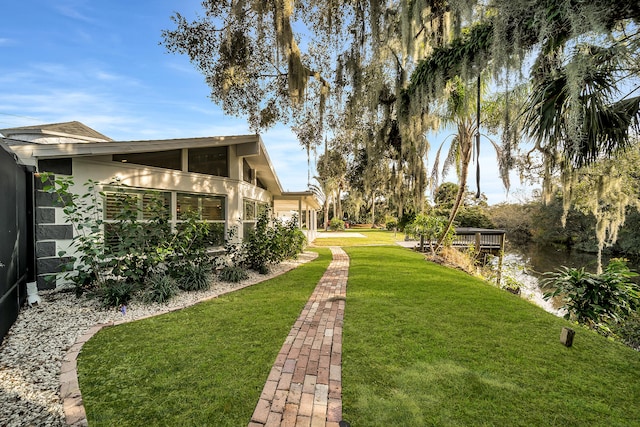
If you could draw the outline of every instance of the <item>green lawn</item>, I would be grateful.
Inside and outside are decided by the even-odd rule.
[[[140,321],[103,329],[84,345],[78,361],[79,381],[90,426],[246,426],[253,412],[272,365],[288,333],[329,263],[332,256],[328,249],[319,249],[320,255],[317,259],[274,279],[183,310]]]
[[[375,229],[348,229],[339,233],[358,233],[363,235],[366,237],[328,237],[318,238],[313,242],[314,246],[324,247],[331,246],[342,246],[340,247],[352,246],[392,245],[397,241],[404,240],[404,233]],[[326,232],[329,234],[332,232]]]
[[[539,426],[640,426],[640,353],[578,327],[573,348],[566,348],[559,343],[560,328],[569,324],[516,297],[457,271],[426,262],[421,255],[399,247],[346,247],[351,260],[345,314],[343,342],[343,417],[354,426],[474,426],[478,425]],[[320,258],[275,279],[181,311],[101,331],[85,345],[79,359],[79,379],[90,426],[135,425],[246,426],[248,422],[275,357],[304,304],[329,263],[329,250],[320,247]]]
[[[517,297],[457,271],[422,261],[422,256],[400,248],[346,248],[351,260],[347,290],[343,344],[343,398],[344,418],[354,426],[475,426],[479,425],[520,426],[640,426],[640,354],[589,331],[578,327],[573,348],[567,348],[559,343],[560,330],[568,323]]]

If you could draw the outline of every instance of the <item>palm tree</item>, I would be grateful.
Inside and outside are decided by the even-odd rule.
[[[640,123],[640,96],[632,96],[640,86],[623,84],[631,76],[640,74],[640,68],[637,63],[637,55],[628,55],[620,46],[604,47],[585,44],[577,47],[569,63],[562,62],[563,53],[558,50],[541,57],[534,68],[533,89],[524,110],[523,119],[525,129],[535,141],[538,149],[547,154],[546,160],[553,162],[561,158],[569,168],[585,166],[604,157],[611,157],[617,150],[625,148],[631,144],[630,133],[633,127],[637,129]],[[630,89],[625,92],[621,89]]]
[[[446,102],[440,112],[439,116],[444,126],[451,126],[455,128],[456,132],[451,140],[448,153],[443,166],[443,176],[451,165],[455,165],[458,178],[458,190],[447,222],[436,246],[436,250],[440,248],[447,234],[451,229],[456,216],[462,204],[466,188],[469,168],[472,157],[474,142],[479,135],[478,121],[474,118],[474,103],[477,91],[465,86],[461,78],[455,77],[447,87],[447,97]],[[447,139],[445,139],[437,151],[433,171],[434,183],[438,182],[438,173],[441,151]]]

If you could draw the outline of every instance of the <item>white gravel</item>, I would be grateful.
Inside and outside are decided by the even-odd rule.
[[[33,426],[65,426],[65,421],[59,383],[61,362],[66,352],[91,326],[118,321],[131,321],[170,310],[185,307],[230,291],[257,283],[283,273],[316,257],[315,253],[305,252],[296,260],[287,261],[273,267],[267,276],[251,272],[248,279],[239,283],[225,283],[216,279],[208,291],[181,293],[167,304],[142,305],[134,303],[128,306],[125,315],[116,309],[104,311],[96,301],[82,297],[77,299],[72,292],[57,290],[40,292],[41,303],[33,307],[24,307],[0,347],[0,426],[12,427]]]

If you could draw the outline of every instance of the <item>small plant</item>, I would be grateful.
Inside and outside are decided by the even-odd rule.
[[[545,299],[561,296],[564,304],[562,308],[567,310],[565,318],[574,320],[589,327],[607,330],[606,324],[611,323],[615,324],[631,314],[640,306],[640,291],[637,285],[630,279],[638,274],[630,271],[623,259],[612,259],[602,274],[598,275],[587,272],[584,267],[579,269],[563,267],[556,272],[548,273],[543,282],[544,287],[553,290],[544,294]]]
[[[134,283],[123,281],[116,279],[110,278],[105,280],[99,285],[95,291],[97,297],[105,307],[117,307],[128,304],[130,300],[132,300],[139,287]]]
[[[166,303],[178,293],[179,289],[174,278],[166,274],[152,274],[147,279],[145,289],[143,296],[143,301],[149,303],[153,302],[158,303]]]
[[[435,255],[435,249],[433,245],[435,241],[443,232],[447,224],[447,218],[436,216],[421,213],[416,215],[412,222],[405,227],[405,233],[411,236],[418,237],[420,240],[420,252],[424,251],[425,241],[428,243],[432,255]],[[454,230],[450,230],[447,236],[447,240],[449,241],[453,238]]]
[[[227,282],[236,283],[241,282],[239,281],[246,280],[249,276],[247,271],[240,267],[234,266],[226,266],[220,271],[219,276],[220,280]]]
[[[333,231],[341,231],[345,230],[345,223],[343,220],[334,217],[330,220],[329,225],[329,229]]]
[[[391,231],[396,231],[398,227],[398,223],[396,219],[391,219],[391,218],[386,221],[385,226],[386,230]]]
[[[74,230],[71,246],[75,255],[69,257],[65,251],[59,251],[58,256],[66,257],[66,261],[62,266],[62,277],[74,283],[76,295],[79,296],[85,292],[105,284],[103,277],[104,265],[107,255],[104,250],[104,238],[102,232],[103,220],[102,203],[103,193],[99,191],[98,182],[90,180],[85,184],[86,192],[82,195],[74,194],[70,189],[75,185],[71,177],[56,177],[48,173],[41,173],[40,178],[43,185],[43,191],[55,195],[57,199],[57,204],[62,207],[66,222],[70,223]]]
[[[521,284],[516,279],[509,275],[503,275],[501,284],[500,288],[516,295],[519,295],[521,292]]]
[[[181,266],[180,271],[177,276],[176,280],[180,288],[187,291],[197,291],[209,289],[212,277],[211,268],[209,264],[201,263],[186,263]]]

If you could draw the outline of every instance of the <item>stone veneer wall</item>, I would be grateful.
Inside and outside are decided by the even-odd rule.
[[[37,285],[39,290],[52,289],[57,286],[57,280],[48,280],[47,277],[62,271],[62,265],[69,261],[69,257],[59,257],[58,253],[61,247],[68,247],[73,237],[73,226],[64,222],[61,204],[56,194],[51,194],[43,191],[43,187],[52,181],[42,183],[40,179],[35,178],[35,199],[36,247],[36,263]],[[50,180],[55,179],[51,175]]]

